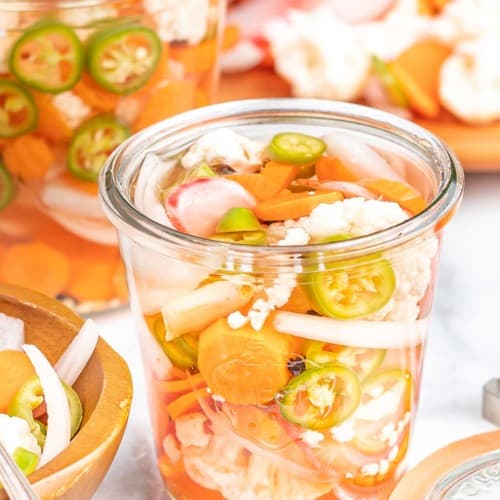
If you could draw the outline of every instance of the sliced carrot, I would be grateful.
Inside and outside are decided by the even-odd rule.
[[[448,4],[450,0],[431,0],[433,4],[435,9],[439,12],[444,9],[447,4]]]
[[[187,73],[201,73],[209,71],[215,64],[216,60],[217,46],[215,40],[206,40],[197,45],[173,46],[170,49],[171,58],[183,64],[184,68]]]
[[[202,399],[208,396],[207,390],[203,388],[184,394],[172,402],[167,405],[167,409],[168,413],[173,420],[175,420],[182,415],[186,413],[194,410],[199,408],[199,399]]]
[[[238,183],[243,187],[259,201],[267,200],[276,196],[282,189],[281,185],[277,183],[269,177],[262,174],[232,174],[225,177]]]
[[[270,178],[278,184],[280,185],[280,190],[286,189],[292,182],[297,176],[299,172],[299,167],[295,165],[284,164],[273,161],[268,161],[264,166],[261,171],[263,175]]]
[[[193,108],[195,104],[196,88],[194,83],[190,81],[171,81],[165,86],[158,89],[147,102],[142,112],[134,125],[134,131],[137,131],[166,118]]]
[[[73,90],[88,106],[96,110],[104,112],[110,112],[114,110],[118,104],[120,99],[120,96],[109,92],[104,89],[95,82],[90,75],[84,73],[79,81],[75,86]]]
[[[307,313],[305,312],[315,309],[311,304],[309,299],[302,286],[298,286],[293,289],[291,296],[288,301],[281,309],[281,310],[299,313]]]
[[[202,486],[192,479],[186,474],[181,474],[181,475],[169,478],[165,477],[165,482],[172,497],[181,500],[193,499],[200,500],[224,500],[223,495],[217,491]]]
[[[0,352],[0,413],[6,413],[9,406],[16,393],[27,380],[36,374],[32,365],[27,355],[21,351],[5,350]]]
[[[325,156],[316,161],[316,175],[319,181],[334,180],[351,182],[359,180],[359,177],[355,171],[350,169],[336,157],[331,157]]]
[[[236,330],[229,327],[225,318],[221,318],[201,333],[199,343],[198,360],[199,370],[213,393],[222,396],[228,403],[258,405],[272,401],[275,396],[286,384],[290,376],[287,366],[287,362],[290,352],[290,344],[289,337],[275,331],[269,321],[260,331],[255,331],[249,324]]]
[[[194,103],[194,107],[196,108],[208,105],[211,101],[208,95],[201,89],[197,89],[196,91]]]
[[[48,218],[39,211],[31,207],[24,206],[16,203],[12,203],[0,212],[0,231],[2,238],[6,236],[10,239],[18,241],[32,239],[37,233],[40,227]]]
[[[159,391],[164,393],[168,393],[183,392],[191,391],[196,388],[206,385],[205,381],[202,375],[199,373],[185,379],[172,381],[158,381],[156,385]]]
[[[113,283],[114,267],[108,263],[96,261],[92,262],[87,259],[79,259],[74,257],[71,263],[71,271],[68,283],[64,290],[67,294],[75,298],[80,301],[105,301],[113,298]]]
[[[2,151],[5,147],[7,145],[12,141],[8,139],[0,139],[0,151]]]
[[[222,50],[225,51],[229,50],[235,46],[236,46],[240,39],[240,30],[238,26],[233,24],[226,25],[223,35],[222,42]]]
[[[38,125],[36,131],[38,134],[50,141],[59,142],[68,141],[72,135],[72,129],[68,126],[60,112],[54,104],[50,95],[36,92],[37,93],[33,93],[36,105],[38,109]]]
[[[367,188],[371,191],[382,196],[384,200],[396,202],[403,208],[414,214],[416,214],[424,210],[427,204],[418,191],[408,185],[395,181],[384,179],[368,179],[358,182],[363,186]]]
[[[426,16],[430,16],[434,14],[435,12],[434,0],[418,0],[418,13],[421,15]]]
[[[408,99],[410,107],[423,116],[432,118],[437,116],[440,112],[439,89],[439,76],[442,65],[451,53],[450,48],[437,40],[425,40],[416,43],[401,54],[388,66],[399,82]]]
[[[30,134],[26,134],[15,139],[6,146],[3,152],[3,160],[6,167],[12,174],[18,176],[24,180],[40,179],[45,175],[52,164],[54,160],[54,155],[51,149],[43,139]]]
[[[69,264],[68,259],[65,255],[41,242],[33,242],[13,245],[7,251],[2,263],[0,263],[2,271],[1,274],[6,282],[37,290],[48,295],[55,296],[63,290],[69,278]]]
[[[332,203],[336,201],[340,201],[344,198],[341,193],[333,191],[328,193],[311,194],[307,193],[293,193],[282,197],[264,201],[257,204],[254,211],[258,218],[264,221],[281,221],[289,219],[295,219],[309,215],[312,210],[317,206],[323,203]]]

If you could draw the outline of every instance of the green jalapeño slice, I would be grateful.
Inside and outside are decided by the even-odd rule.
[[[379,310],[386,305],[393,295],[396,283],[395,275],[391,265],[387,259],[382,258],[380,254],[376,254],[367,257],[327,264],[326,270],[312,273],[308,281],[304,286],[317,311],[322,314],[335,318],[346,319],[361,318]]]
[[[125,126],[116,121],[112,116],[102,115],[93,118],[81,125],[75,134],[71,142],[68,154],[68,167],[71,173],[80,179],[95,182],[97,181],[100,171],[111,152],[130,135],[129,129]]]
[[[39,91],[51,93],[58,93],[72,88],[78,81],[83,69],[83,48],[80,40],[71,28],[61,23],[53,21],[44,21],[29,28],[22,34],[13,46],[9,62],[11,72],[21,82]]]
[[[116,94],[126,94],[141,88],[148,81],[159,62],[162,49],[161,41],[155,31],[143,26],[118,26],[97,32],[91,39],[88,46],[87,59],[88,70],[94,79],[105,89]]]
[[[38,117],[38,113],[33,99],[29,93],[19,85],[6,79],[0,79],[0,138],[13,138],[32,131],[37,125]]]
[[[315,430],[329,428],[337,425],[351,416],[357,408],[360,401],[360,388],[357,376],[349,369],[339,365],[326,365],[319,368],[312,368],[295,377],[291,381],[283,390],[284,395],[280,402],[280,411],[282,416],[289,421],[306,428]]]
[[[326,149],[326,145],[324,141],[315,137],[299,133],[280,133],[273,137],[268,148],[269,154],[272,159],[279,162],[288,163],[296,165],[300,165],[313,162],[323,155]]]
[[[9,205],[14,195],[14,183],[12,178],[10,174],[0,162],[0,211]]]

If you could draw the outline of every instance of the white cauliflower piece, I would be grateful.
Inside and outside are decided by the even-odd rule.
[[[12,456],[15,450],[20,447],[25,449],[35,454],[40,458],[41,454],[41,450],[36,439],[30,431],[27,422],[23,419],[16,417],[12,417],[8,415],[0,413],[0,441],[6,450],[8,454]]]
[[[447,3],[441,14],[433,22],[432,33],[447,43],[454,44],[461,41],[470,40],[489,34],[494,35],[500,33],[500,2],[497,0],[455,0]]]
[[[211,434],[206,431],[205,426],[207,422],[207,417],[203,414],[199,412],[193,412],[180,417],[175,421],[175,425],[177,437],[183,447],[193,446],[202,447],[207,446],[211,438]]]
[[[203,39],[206,34],[209,16],[209,0],[144,0],[144,7],[148,13],[154,14],[153,18],[157,25],[157,31],[159,36],[163,41],[168,42],[176,40],[181,40],[186,41],[192,44],[197,44]]]
[[[294,227],[285,229],[285,234],[283,238],[279,241],[277,243],[278,246],[299,245],[305,245],[309,242],[310,238],[309,234],[303,229],[299,227]]]
[[[252,167],[250,168],[255,169],[261,164],[263,155],[265,149],[265,145],[261,143],[247,138],[236,133],[230,129],[219,129],[209,132],[196,141],[182,158],[181,162],[184,167],[188,169],[193,168],[204,162],[211,164],[218,162],[227,164],[236,169]]]
[[[487,123],[500,118],[500,65],[498,61],[498,54],[500,50],[500,23],[498,33],[494,35],[486,35],[476,40],[462,43],[458,45],[455,52],[443,64],[440,75],[440,98],[443,105],[451,112],[466,122],[475,123]]]
[[[118,10],[110,5],[102,5],[93,7],[74,9],[62,9],[58,11],[57,16],[60,21],[74,27],[84,27],[90,25],[95,22],[106,19],[110,19],[118,17]]]
[[[69,90],[56,95],[53,98],[53,103],[69,127],[73,129],[78,127],[89,115],[91,110],[79,96]]]
[[[308,12],[290,10],[287,20],[278,20],[270,22],[266,31],[274,58],[276,71],[291,83],[293,92],[295,96],[347,100],[354,99],[360,95],[369,75],[371,65],[370,54],[366,49],[354,27],[336,17],[333,11],[327,7],[321,7]]]

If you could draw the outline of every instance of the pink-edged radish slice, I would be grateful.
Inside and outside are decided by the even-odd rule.
[[[355,183],[343,181],[329,181],[318,184],[318,189],[325,190],[338,191],[343,193],[344,197],[348,198],[355,197],[361,197],[367,199],[376,199],[379,197],[377,195],[368,189],[361,186]]]
[[[372,148],[361,141],[347,134],[334,131],[323,137],[323,139],[327,145],[327,155],[338,158],[345,166],[357,174],[359,179],[366,178],[378,178],[397,181],[406,184],[405,179],[393,170],[386,160]]]
[[[226,212],[231,208],[240,207],[252,209],[256,204],[256,199],[239,184],[226,178],[197,178],[182,184],[173,189],[165,202],[167,214],[175,228],[182,232],[201,237],[208,237],[215,233],[217,224]]]

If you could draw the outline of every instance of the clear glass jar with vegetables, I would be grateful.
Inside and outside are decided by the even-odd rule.
[[[416,410],[442,231],[459,204],[463,188],[463,173],[452,153],[427,131],[393,116],[356,105],[297,99],[243,101],[214,106],[181,115],[141,133],[113,152],[101,179],[105,211],[119,232],[120,246],[128,272],[132,311],[136,316],[146,372],[159,469],[173,498],[270,498],[289,499],[386,498],[403,473]]]
[[[135,132],[165,118],[211,102],[217,81],[217,62],[224,2],[220,0],[163,1],[159,0],[76,0],[60,1],[33,0],[27,1],[0,1],[0,280],[38,290],[62,299],[82,311],[92,311],[114,306],[127,300],[124,271],[118,252],[115,231],[102,214],[97,195],[97,178],[105,161],[114,148]]]

